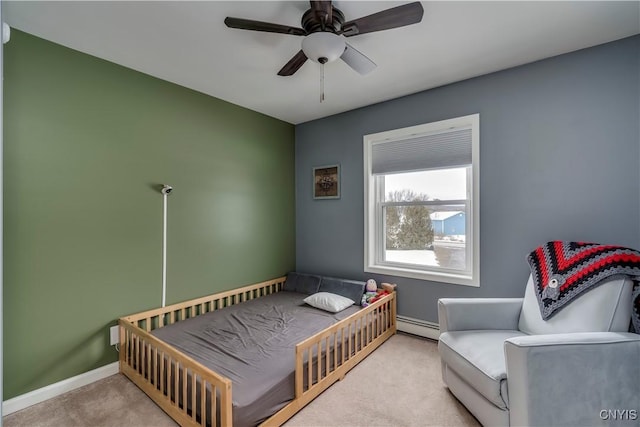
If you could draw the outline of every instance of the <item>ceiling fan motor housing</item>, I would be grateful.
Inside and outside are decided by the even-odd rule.
[[[331,9],[331,17],[329,21],[323,11],[315,9],[309,9],[302,15],[301,24],[305,31],[310,34],[319,31],[338,32],[342,29],[342,25],[345,20],[344,14],[338,9],[332,6]]]

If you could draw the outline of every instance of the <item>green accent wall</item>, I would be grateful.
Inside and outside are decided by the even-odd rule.
[[[168,201],[168,304],[284,275],[295,267],[294,126],[249,110],[14,30],[10,42],[4,48],[4,394],[5,400],[118,360],[116,352],[109,344],[108,328],[121,316],[161,305],[162,271],[162,197],[158,186],[166,182],[175,188]]]

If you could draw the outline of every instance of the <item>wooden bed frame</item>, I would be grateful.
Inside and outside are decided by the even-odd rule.
[[[124,317],[119,319],[120,341],[120,370],[181,426],[232,426],[232,381],[213,371],[151,334],[152,330],[186,319],[277,292],[282,291],[286,277],[275,279]],[[264,422],[261,426],[280,426],[331,385],[344,377],[346,373],[396,332],[396,292],[390,294],[296,345],[295,352],[295,399]]]

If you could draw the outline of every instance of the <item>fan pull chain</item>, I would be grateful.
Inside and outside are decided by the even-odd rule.
[[[320,73],[320,103],[322,103],[323,102],[325,98],[324,89],[324,64],[320,64],[321,68]]]

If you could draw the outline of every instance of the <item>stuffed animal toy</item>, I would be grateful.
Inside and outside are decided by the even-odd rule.
[[[390,292],[386,290],[379,290],[374,297],[371,298],[368,302],[368,304],[372,304],[378,300],[382,298],[386,295],[390,294]]]
[[[361,306],[364,307],[368,306],[370,303],[369,304],[370,299],[375,297],[377,293],[377,284],[375,280],[371,279],[370,279],[366,281],[365,292],[362,297],[361,302]]]
[[[376,292],[377,290],[377,284],[375,280],[373,279],[369,279],[368,281],[367,279],[365,290],[367,292]]]
[[[366,292],[363,296],[361,303],[361,307],[366,307],[371,304],[372,304],[386,295],[390,294],[390,292],[389,291],[380,289],[381,290],[379,290],[375,292]]]
[[[395,290],[397,286],[396,284],[385,283],[381,283],[381,288],[388,291],[390,293],[395,292]]]
[[[361,306],[366,307],[371,304],[382,298],[386,295],[390,294],[396,290],[396,284],[382,283],[382,289],[378,289],[375,280],[369,279],[366,283],[365,292],[361,300]]]
[[[362,297],[361,301],[361,305],[362,307],[366,307],[370,304],[370,300],[376,296],[377,294],[377,292],[375,291],[373,292],[365,292]]]

